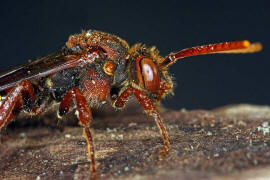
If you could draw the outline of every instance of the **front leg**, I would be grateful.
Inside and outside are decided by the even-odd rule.
[[[168,153],[169,145],[168,134],[165,126],[159,114],[151,100],[147,97],[145,93],[135,88],[129,87],[121,93],[117,98],[113,98],[112,101],[113,107],[118,108],[122,108],[125,106],[126,102],[131,95],[134,94],[135,96],[138,100],[141,105],[144,109],[147,114],[153,117],[155,121],[157,126],[159,127],[160,133],[162,135],[163,139],[164,147],[163,151],[161,151],[159,155],[161,157],[167,153]]]
[[[164,147],[163,151],[160,152],[159,156],[161,159],[163,155],[167,154],[169,149],[169,145],[168,134],[164,123],[154,105],[151,100],[147,97],[145,93],[137,89],[133,88],[133,92],[135,96],[138,100],[141,105],[144,109],[147,114],[153,117],[155,121],[157,126],[159,127],[160,133],[162,135],[163,139]]]
[[[84,127],[84,135],[87,142],[88,148],[88,155],[91,161],[91,171],[92,171],[91,175],[91,179],[96,179],[95,159],[94,148],[94,146],[93,141],[90,129],[91,119],[92,121],[92,115],[90,107],[85,98],[80,90],[76,88],[71,88],[64,97],[60,105],[59,110],[59,115],[62,116],[68,112],[73,100],[75,100],[76,108],[78,112],[79,124]]]

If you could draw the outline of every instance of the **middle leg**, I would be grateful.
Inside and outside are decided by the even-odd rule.
[[[79,124],[80,125],[84,127],[83,132],[84,130],[84,134],[88,147],[88,155],[91,161],[91,167],[90,165],[91,171],[91,179],[96,179],[95,159],[95,154],[93,141],[91,133],[90,128],[92,117],[92,113],[89,105],[85,98],[80,90],[76,88],[72,88],[67,92],[62,101],[59,108],[59,115],[62,116],[68,112],[70,107],[73,102],[73,100],[75,100],[76,108],[78,112]]]

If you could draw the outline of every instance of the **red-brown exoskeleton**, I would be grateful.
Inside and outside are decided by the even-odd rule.
[[[195,47],[182,50],[171,54],[164,58],[160,56],[158,50],[154,47],[148,48],[141,44],[136,44],[130,48],[127,42],[116,36],[103,32],[90,30],[77,34],[71,35],[65,46],[60,51],[24,65],[7,71],[0,75],[0,129],[10,123],[21,110],[37,115],[44,111],[46,107],[55,103],[59,103],[58,117],[62,117],[72,108],[76,108],[79,121],[79,123],[83,128],[88,147],[88,153],[91,160],[91,177],[96,178],[94,147],[92,136],[90,129],[92,118],[91,107],[104,104],[110,96],[112,106],[116,109],[120,109],[124,107],[130,96],[134,95],[148,115],[153,117],[158,127],[163,138],[164,147],[160,155],[167,154],[169,147],[169,143],[167,131],[157,109],[161,99],[172,92],[173,84],[167,68],[178,59],[190,56],[215,53],[249,53],[259,51],[262,46],[258,43],[250,44],[250,41],[242,41],[228,42]]]

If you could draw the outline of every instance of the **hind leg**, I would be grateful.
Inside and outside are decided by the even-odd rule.
[[[22,80],[24,81],[19,82],[16,86],[11,89],[7,91],[7,95],[6,95],[5,99],[3,99],[1,104],[0,107],[0,129],[4,126],[6,126],[16,115],[16,109],[17,109],[21,108],[24,101],[25,101],[29,102],[27,103],[34,102],[35,96],[35,95],[31,82],[27,80]]]

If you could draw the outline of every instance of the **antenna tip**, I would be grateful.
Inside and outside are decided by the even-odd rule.
[[[252,43],[249,47],[248,49],[250,53],[257,52],[261,51],[263,48],[262,44],[259,42],[254,42],[256,43]]]

